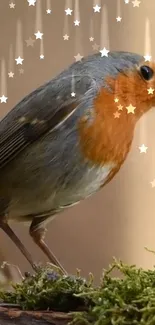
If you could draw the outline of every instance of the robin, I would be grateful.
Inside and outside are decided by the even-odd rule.
[[[49,248],[44,240],[46,223],[50,221],[56,214],[88,197],[100,189],[112,179],[119,170],[126,158],[133,140],[135,126],[140,117],[155,105],[155,96],[153,87],[155,87],[155,63],[145,61],[143,56],[137,54],[125,52],[109,52],[108,56],[101,57],[100,53],[83,58],[81,61],[74,63],[67,69],[51,80],[28,95],[13,108],[0,123],[0,226],[3,230],[17,246],[36,271],[37,267],[28,251],[7,223],[11,220],[30,222],[29,232],[35,242],[48,257],[51,263],[61,268],[62,272],[67,273],[63,267]]]

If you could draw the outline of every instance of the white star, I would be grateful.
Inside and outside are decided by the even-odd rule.
[[[51,11],[51,9],[47,9],[46,12],[47,14],[51,14],[52,9]]]
[[[89,38],[90,42],[94,41],[94,39],[95,38],[91,37]]]
[[[101,57],[105,56],[108,57],[109,50],[108,50],[104,47],[101,51],[100,49]]]
[[[139,7],[139,6],[141,2],[142,1],[137,0],[133,0],[135,1],[132,1],[133,5],[133,7]]]
[[[130,0],[125,0],[125,4],[128,4]]]
[[[72,11],[69,7],[68,9],[65,9],[66,15],[72,15],[72,13],[73,9]]]
[[[128,112],[127,111],[128,115],[130,113],[134,114],[134,110],[137,108],[135,107],[131,104],[130,105],[126,107],[126,108]]]
[[[144,56],[145,61],[150,61],[152,57],[153,56],[151,56],[148,54]]]
[[[66,34],[63,36],[64,40],[69,40],[69,35]]]
[[[74,22],[75,26],[79,26],[80,22],[81,21],[75,20]]]
[[[118,97],[117,99],[116,97],[114,100],[115,103],[118,103],[119,101]]]
[[[96,12],[100,12],[101,7],[100,7],[96,4],[97,5],[93,7],[95,13]]]
[[[8,74],[9,78],[13,78],[14,76],[14,74],[11,70]]]
[[[121,22],[122,18],[123,17],[117,16],[119,17],[116,17],[117,22]]]
[[[147,147],[143,144],[139,147],[140,153],[146,153],[146,152],[148,148],[149,147]]]
[[[15,60],[17,65],[20,64],[22,65],[24,58],[23,60],[20,56],[16,59]]]
[[[4,95],[3,94],[0,98],[1,103],[6,103],[7,99],[9,98]]]
[[[36,39],[42,39],[43,33],[42,33],[39,31],[36,33],[33,34],[36,36]]]
[[[30,7],[32,5],[35,6],[36,0],[27,0],[29,4]]]
[[[79,53],[75,56],[73,57],[77,60],[75,61],[82,61],[80,60],[84,57],[79,54],[81,53]]]
[[[74,92],[72,92],[71,95],[71,97],[75,97],[76,93]]]
[[[153,94],[154,90],[154,89],[150,87],[148,90],[147,88],[148,94]]]
[[[11,2],[9,5],[10,8],[14,9],[15,7],[15,3]]]
[[[155,187],[155,179],[151,182],[150,182],[152,186],[152,188]]]
[[[44,59],[44,55],[42,53],[40,56],[40,59]]]

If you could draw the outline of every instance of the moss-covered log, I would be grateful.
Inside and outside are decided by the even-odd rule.
[[[91,274],[88,280],[81,278],[79,273],[75,276],[65,276],[55,272],[48,266],[43,269],[40,268],[36,274],[32,275],[27,274],[21,283],[14,284],[11,292],[0,290],[0,325],[46,325],[50,324],[55,325],[67,325],[68,323],[78,325],[155,325],[155,269],[151,270],[144,270],[135,266],[130,266],[126,265],[120,261],[115,261],[108,270],[104,271],[99,287],[93,286],[93,277]],[[111,273],[114,268],[121,272],[121,277],[112,277]]]
[[[43,311],[24,311],[13,308],[10,308],[0,307],[0,324],[3,325],[54,325],[66,325],[70,322],[72,318],[66,313],[53,312]]]

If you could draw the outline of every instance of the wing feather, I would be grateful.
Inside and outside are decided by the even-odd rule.
[[[67,71],[64,78],[61,74],[56,78],[35,90],[27,96],[12,109],[0,123],[0,170],[11,160],[15,158],[18,154],[35,141],[36,141],[50,131],[51,133],[60,123],[63,124],[67,118],[76,111],[87,92],[89,92],[92,82],[91,78],[89,76],[86,83],[86,77],[79,76],[75,76],[76,96],[75,98],[71,97],[71,86],[72,78],[70,74],[66,76]]]

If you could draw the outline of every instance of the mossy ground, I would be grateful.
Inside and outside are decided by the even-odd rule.
[[[63,276],[53,271],[50,265],[40,270],[34,275],[27,275],[21,283],[13,285],[13,291],[9,292],[0,290],[0,300],[6,303],[17,303],[22,309],[31,310],[53,310],[73,313],[73,323],[81,324],[110,325],[129,325],[136,324],[155,325],[155,269],[151,270],[145,270],[124,264],[120,261],[115,261],[108,269],[104,271],[99,286],[96,288],[93,284],[93,277],[91,273],[88,280],[81,278],[79,273],[75,276]],[[113,269],[119,270],[123,277],[112,277],[111,273]]]

